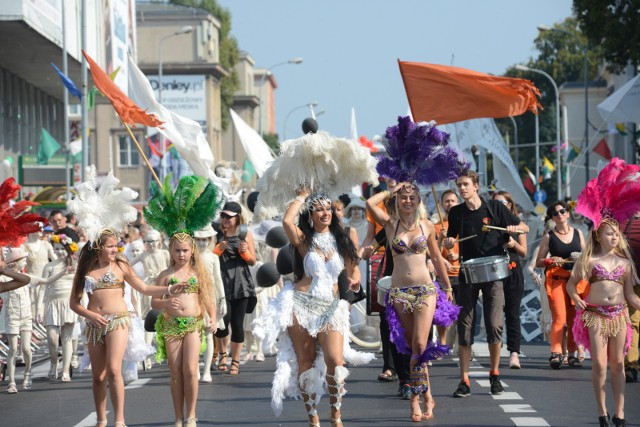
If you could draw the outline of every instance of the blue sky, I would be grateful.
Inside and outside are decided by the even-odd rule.
[[[293,0],[217,0],[220,5],[230,10],[232,17],[232,32],[243,51],[247,51],[255,60],[257,67],[266,67],[297,57],[304,57],[303,64],[278,66],[273,71],[279,86],[276,92],[276,126],[281,139],[287,114],[286,139],[301,135],[301,121],[310,115],[307,108],[293,109],[309,102],[319,102],[316,112],[325,110],[318,118],[320,128],[338,136],[348,136],[350,127],[351,107],[355,108],[359,135],[372,136],[383,133],[387,126],[394,124],[397,116],[407,114],[408,105],[396,59],[457,66],[487,73],[502,74],[509,66],[526,61],[536,55],[533,40],[538,35],[538,24],[552,25],[572,15],[571,0],[439,0],[325,0],[321,1]]]

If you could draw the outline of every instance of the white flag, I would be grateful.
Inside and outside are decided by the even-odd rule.
[[[234,111],[230,108],[231,117],[244,149],[258,176],[262,176],[264,172],[274,159],[271,151],[269,147],[260,135],[251,127]]]
[[[355,108],[352,107],[351,113],[350,132],[350,139],[355,140],[353,141],[358,141],[359,137],[358,134],[356,121]]]

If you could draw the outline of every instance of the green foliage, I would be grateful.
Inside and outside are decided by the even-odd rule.
[[[270,147],[274,154],[278,155],[280,150],[280,147],[279,138],[278,134],[270,133],[265,133],[264,135],[263,133],[263,138],[267,145]]]
[[[231,36],[231,13],[226,9],[218,5],[217,0],[171,0],[171,3],[179,5],[192,7],[206,10],[220,22],[219,39],[219,60],[222,67],[229,72],[229,75],[222,78],[220,83],[221,97],[221,127],[223,131],[227,130],[231,122],[229,110],[233,103],[233,97],[239,86],[239,80],[235,69],[239,56],[239,48],[237,40]]]
[[[618,0],[614,2],[599,0],[573,0],[573,8],[581,28],[588,38],[591,46],[599,46],[604,52],[604,57],[608,62],[609,69],[614,72],[621,72],[629,63],[636,67],[640,65],[640,0]]]

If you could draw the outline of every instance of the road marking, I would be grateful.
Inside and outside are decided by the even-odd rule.
[[[492,397],[496,400],[522,400],[522,397],[516,392],[504,392],[503,394],[499,395],[492,395]]]
[[[474,371],[470,371],[469,373],[469,377],[472,378],[486,378],[490,377],[489,372],[485,371],[480,372]]]
[[[476,382],[479,386],[484,387],[490,387],[490,380],[476,380]],[[501,381],[501,383],[504,388],[508,388],[510,386],[503,381]]]
[[[151,378],[146,378],[144,379],[139,379],[132,382],[125,387],[125,390],[127,390],[139,388],[151,381]]]
[[[503,410],[506,413],[520,413],[537,412],[536,410],[532,408],[529,404],[509,404],[505,405],[500,405],[500,406]]]
[[[96,412],[91,412],[87,417],[74,426],[75,427],[90,427],[94,426],[97,422],[97,416]],[[107,416],[108,415],[110,411],[106,411]]]
[[[512,420],[517,427],[551,427],[543,418],[529,417],[513,417]]]

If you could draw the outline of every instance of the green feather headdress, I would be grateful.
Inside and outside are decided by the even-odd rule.
[[[151,182],[151,196],[147,206],[143,210],[147,223],[156,229],[165,232],[169,237],[178,234],[186,234],[193,236],[194,232],[210,224],[222,206],[222,193],[215,185],[203,177],[191,175],[182,177],[175,191],[172,193],[170,174],[165,179],[161,189],[155,182]]]

